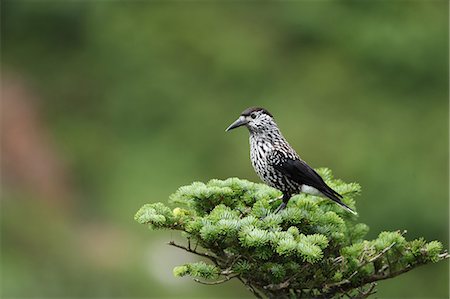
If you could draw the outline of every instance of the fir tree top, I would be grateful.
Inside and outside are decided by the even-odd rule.
[[[289,202],[287,208],[278,214],[272,212],[279,203],[270,203],[282,195],[279,191],[267,186],[236,178],[223,180],[213,179],[207,183],[198,182],[182,187],[170,197],[169,203],[176,208],[172,209],[161,203],[146,204],[136,213],[135,218],[139,223],[148,225],[152,229],[162,229],[179,230],[187,240],[186,246],[170,242],[168,243],[208,259],[210,263],[201,262],[185,264],[174,269],[174,276],[192,276],[196,282],[211,284],[223,283],[233,278],[241,280],[256,297],[296,298],[326,298],[347,296],[353,298],[364,298],[373,293],[376,281],[394,277],[421,265],[442,260],[449,257],[439,241],[426,242],[423,238],[407,242],[404,236],[406,231],[381,232],[375,240],[363,240],[369,228],[366,224],[356,222],[356,217],[329,200],[304,194],[294,196]],[[344,196],[343,202],[355,210],[355,196],[360,193],[360,186],[355,183],[347,183],[333,178],[330,170],[323,168],[317,170],[329,186]]]

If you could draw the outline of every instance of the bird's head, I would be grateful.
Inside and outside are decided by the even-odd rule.
[[[278,129],[271,113],[265,109],[260,107],[250,107],[243,111],[237,120],[230,125],[226,130],[227,131],[243,126],[246,126],[251,133],[265,132],[269,130]]]

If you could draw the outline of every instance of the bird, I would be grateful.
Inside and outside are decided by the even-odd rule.
[[[261,180],[268,185],[281,191],[282,193],[282,203],[273,213],[277,213],[281,211],[286,207],[288,202],[293,195],[302,193],[329,198],[346,210],[356,215],[357,213],[344,203],[342,201],[343,196],[327,185],[321,176],[302,159],[283,136],[273,116],[267,109],[259,107],[251,107],[246,109],[242,112],[237,120],[227,127],[226,132],[244,126],[248,129],[249,133],[250,151],[250,156],[252,165],[255,171]]]

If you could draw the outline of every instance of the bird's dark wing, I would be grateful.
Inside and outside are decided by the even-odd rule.
[[[269,164],[291,180],[297,182],[298,184],[305,185],[313,187],[331,199],[340,203],[341,195],[329,187],[315,170],[313,169],[305,162],[297,158],[292,158],[287,156],[279,151],[273,151],[268,158]]]
[[[273,151],[268,157],[268,163],[277,170],[291,180],[295,181],[299,184],[313,187],[332,200],[352,213],[356,215],[357,213],[341,201],[343,197],[326,184],[317,172],[304,162],[296,157],[289,156],[282,152],[278,151]]]
[[[267,157],[267,163],[287,178],[301,185],[306,185],[314,188],[321,192],[321,193],[335,202],[350,212],[356,215],[357,213],[341,201],[343,197],[326,184],[319,174],[302,160],[295,155],[286,151],[282,151],[274,150]]]

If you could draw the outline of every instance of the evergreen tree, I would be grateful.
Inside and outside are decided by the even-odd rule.
[[[375,292],[376,281],[392,278],[418,266],[443,260],[450,256],[439,241],[426,242],[423,238],[407,241],[404,236],[407,231],[381,232],[375,240],[363,240],[369,228],[366,224],[354,222],[358,218],[327,199],[303,194],[294,196],[289,202],[287,208],[278,214],[274,214],[273,210],[279,203],[280,192],[263,184],[258,184],[236,178],[224,180],[212,180],[205,184],[198,182],[182,187],[169,198],[170,205],[177,206],[173,210],[161,203],[146,204],[135,215],[135,220],[154,229],[179,230],[187,240],[186,245],[176,244],[172,240],[169,244],[208,259],[209,263],[202,262],[190,263],[173,268],[174,276],[192,276],[196,282],[207,284],[218,284],[237,278],[258,298],[338,298],[346,296],[350,298],[365,298]],[[344,196],[344,202],[355,210],[355,196],[360,193],[360,186],[355,183],[347,183],[333,178],[330,169],[318,169],[319,173],[332,188]]]

